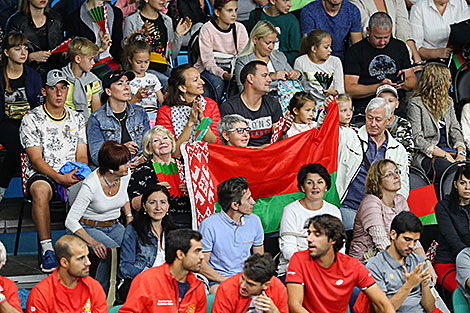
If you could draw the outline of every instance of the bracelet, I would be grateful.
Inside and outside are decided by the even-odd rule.
[[[428,261],[432,263],[432,262],[430,258],[427,258],[423,261],[427,262]]]
[[[0,304],[1,304],[7,300],[5,295],[2,293],[0,293]]]
[[[463,156],[466,156],[466,151],[465,150],[461,150],[456,153]]]
[[[130,213],[125,215],[126,218],[132,217],[134,216]]]

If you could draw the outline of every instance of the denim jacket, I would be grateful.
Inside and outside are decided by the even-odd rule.
[[[104,141],[115,141],[121,144],[121,127],[119,121],[114,115],[108,101],[103,106],[91,115],[88,121],[87,128],[87,133],[88,145],[90,153],[92,166],[97,167],[98,165],[98,153]],[[142,140],[144,135],[150,128],[148,116],[142,107],[128,102],[126,109],[127,113],[126,126],[132,140],[139,145],[138,155],[142,152]]]
[[[132,279],[146,269],[152,267],[156,259],[158,247],[158,240],[151,230],[149,231],[148,236],[151,238],[153,245],[144,245],[139,238],[132,224],[129,224],[126,228],[121,246],[120,259],[120,265],[118,274],[120,278],[128,278]]]

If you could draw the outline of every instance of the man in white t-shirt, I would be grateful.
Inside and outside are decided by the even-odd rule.
[[[29,158],[25,174],[26,182],[26,196],[32,198],[33,219],[37,229],[43,252],[41,269],[45,272],[52,272],[57,265],[51,239],[49,202],[53,199],[58,197],[57,187],[59,184],[67,188],[77,183],[79,179],[74,175],[76,170],[63,175],[58,172],[67,161],[88,163],[85,124],[83,116],[64,105],[68,91],[68,83],[63,73],[59,70],[51,70],[47,75],[46,83],[42,92],[46,99],[45,104],[32,110],[23,117],[20,129],[20,140]]]

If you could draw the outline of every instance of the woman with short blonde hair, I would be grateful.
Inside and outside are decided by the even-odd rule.
[[[277,80],[285,80],[289,79],[296,80],[301,77],[301,73],[297,70],[293,70],[284,54],[276,49],[278,33],[275,27],[269,21],[259,21],[251,32],[248,43],[237,60],[235,68],[235,78],[240,91],[243,91],[243,86],[240,80],[240,74],[243,67],[251,61],[258,60],[262,61],[266,63],[272,80],[271,89],[277,89]]]
[[[136,168],[130,179],[128,191],[132,207],[136,210],[140,210],[142,206],[142,196],[145,190],[150,186],[161,185],[166,187],[170,193],[169,201],[170,205],[169,213],[178,227],[187,228],[191,228],[191,210],[189,198],[187,194],[187,188],[185,183],[180,181],[177,169],[176,159],[171,156],[176,151],[176,144],[175,139],[171,131],[161,125],[157,125],[149,130],[144,134],[142,142],[143,152],[146,161],[138,166]]]

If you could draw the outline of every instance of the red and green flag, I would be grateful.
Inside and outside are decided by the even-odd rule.
[[[174,161],[167,165],[163,163],[155,162],[154,161],[153,166],[159,182],[168,182],[172,188],[169,189],[170,195],[174,197],[181,196],[182,194],[179,188],[181,181],[177,165]]]
[[[435,207],[438,202],[433,183],[422,187],[411,190],[408,199],[408,204],[411,212],[413,212],[421,221],[425,225],[430,225],[437,224],[435,213]]]
[[[329,111],[321,128],[311,130],[273,144],[263,149],[249,149],[202,142],[186,143],[182,145],[182,154],[184,159],[185,175],[192,208],[193,220],[193,228],[197,229],[201,221],[215,212],[217,205],[217,187],[219,183],[232,177],[239,176],[246,177],[253,197],[256,201],[253,213],[258,215],[262,222],[265,233],[278,232],[283,209],[286,205],[303,197],[297,186],[297,173],[303,165],[310,163],[319,163],[326,167],[332,178],[332,187],[325,195],[324,200],[339,206],[339,198],[335,187],[338,153],[339,126],[337,105],[334,101],[329,107],[336,108]]]

